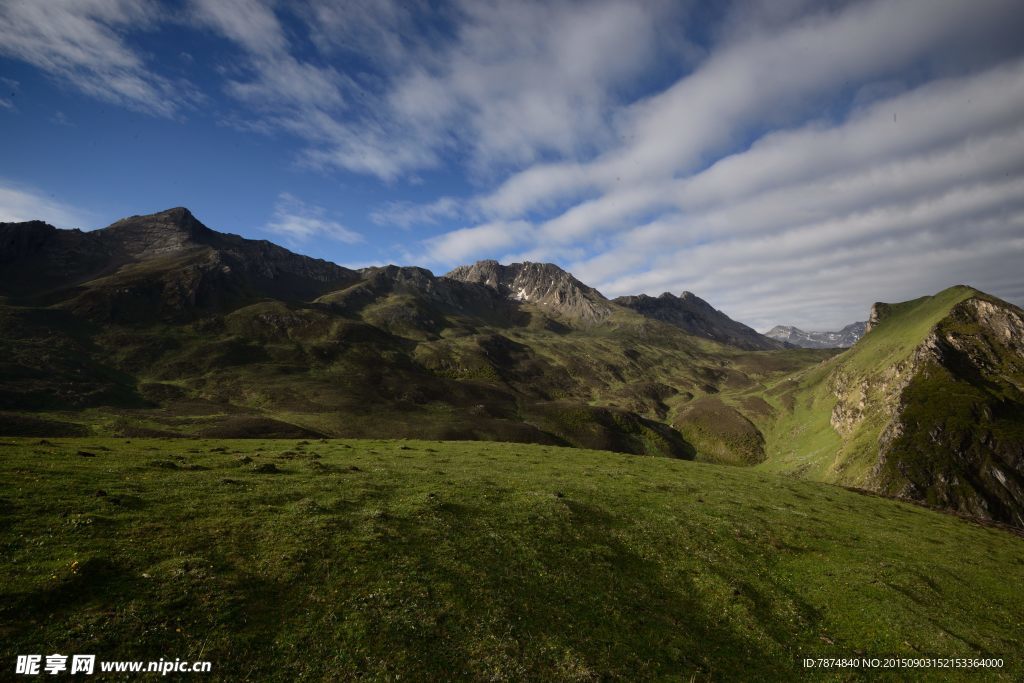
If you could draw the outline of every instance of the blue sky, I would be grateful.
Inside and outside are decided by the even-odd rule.
[[[780,322],[821,330],[864,318],[872,301],[910,299],[962,281],[1024,304],[1024,40],[1024,5],[1007,0],[868,0],[864,1],[742,0],[710,3],[667,1],[427,2],[384,0],[270,2],[262,0],[4,0],[0,5],[0,221],[40,218],[62,227],[99,228],[125,216],[187,205],[205,224],[355,267],[389,262],[421,265],[438,272],[482,258],[555,261],[607,295],[692,291],[759,330]]]

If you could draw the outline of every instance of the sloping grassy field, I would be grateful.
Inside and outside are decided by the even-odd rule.
[[[471,442],[52,439],[0,440],[0,646],[4,670],[11,673],[16,653],[95,653],[99,659],[184,659],[213,661],[213,672],[189,679],[209,681],[380,680],[787,680],[808,675],[798,662],[808,656],[1003,657],[1006,666],[985,679],[1020,680],[1024,673],[1024,539],[1000,528],[984,527],[919,507],[748,469],[544,446]],[[811,677],[877,680],[878,672],[811,672]],[[947,670],[921,673],[925,679],[979,678]]]
[[[980,293],[968,287],[956,286],[942,291],[935,295],[897,304],[885,305],[883,320],[853,347],[826,362],[783,379],[764,395],[778,408],[779,418],[766,428],[767,456],[762,467],[767,470],[823,481],[844,483],[860,487],[870,487],[869,473],[878,461],[878,438],[891,416],[886,411],[885,384],[897,382],[892,376],[895,367],[908,361],[935,325],[945,317],[956,304]],[[838,375],[842,376],[846,393],[856,393],[863,382],[865,388],[863,418],[852,432],[841,438],[830,422],[836,399],[832,384]],[[946,395],[937,391],[932,401],[937,405],[945,405]]]

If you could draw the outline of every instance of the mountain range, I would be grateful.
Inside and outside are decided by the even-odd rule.
[[[766,337],[794,346],[802,348],[847,348],[853,345],[865,334],[867,323],[862,321],[849,324],[838,331],[828,332],[808,332],[792,326],[777,326],[765,333]]]
[[[392,266],[354,270],[293,253],[279,246],[210,230],[182,207],[146,216],[133,216],[96,231],[60,230],[40,221],[0,224],[0,434],[247,437],[375,436],[534,442],[703,460],[785,473],[926,503],[970,516],[1024,527],[1024,311],[969,287],[957,286],[918,301],[874,305],[862,338],[827,338],[829,346],[852,339],[852,348],[792,348],[800,342],[761,335],[689,293],[609,299],[553,264],[477,262],[439,277],[422,268]]]

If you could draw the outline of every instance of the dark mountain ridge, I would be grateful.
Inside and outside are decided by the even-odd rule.
[[[94,320],[134,320],[139,317],[169,319],[193,317],[197,312],[220,310],[263,298],[303,301],[359,280],[360,274],[324,260],[301,256],[265,240],[252,240],[208,229],[186,209],[180,207],[146,216],[132,216],[97,231],[60,230],[41,222],[0,224],[0,259],[6,264],[0,279],[0,292],[6,295],[61,305]]]
[[[679,296],[666,292],[657,297],[652,297],[648,295],[624,296],[613,299],[614,303],[631,309],[645,316],[666,322],[689,333],[715,340],[730,345],[749,350],[767,350],[784,348],[784,344],[761,335],[751,328],[732,319],[689,291],[685,291]]]

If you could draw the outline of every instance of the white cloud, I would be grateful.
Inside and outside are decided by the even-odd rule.
[[[323,208],[308,204],[289,193],[281,193],[276,202],[271,220],[265,226],[266,231],[282,237],[293,244],[301,244],[313,238],[323,237],[349,244],[357,244],[365,241],[362,235],[329,218]]]
[[[1008,60],[1011,53],[976,49],[986,37],[1023,12],[1009,2],[957,3],[863,2],[806,18],[768,21],[771,29],[733,30],[697,69],[663,92],[623,109],[616,121],[619,141],[591,161],[567,158],[533,165],[507,179],[497,190],[466,202],[496,225],[519,220],[515,248],[537,260],[558,259],[579,277],[610,295],[692,290],[744,321],[762,326],[787,322],[817,329],[862,319],[872,300],[916,297],[964,281],[1008,297],[1024,295],[1024,283],[1011,264],[1022,257],[1020,232],[1024,187],[1024,62]],[[509,245],[484,239],[464,241],[462,249],[432,250],[434,256],[471,260],[503,254]],[[853,104],[849,113],[836,123],[823,107],[847,96]],[[457,243],[465,229],[430,239],[428,245]],[[894,82],[914,65],[917,82]],[[522,223],[526,214],[550,216]]]
[[[498,221],[452,231],[426,241],[427,252],[420,257],[428,263],[454,264],[465,260],[475,254],[490,253],[500,250],[504,250],[527,241],[531,238],[532,228],[526,221]]]
[[[74,127],[75,123],[62,111],[56,111],[49,119],[53,124],[69,127]]]
[[[342,7],[314,0],[294,9],[305,19],[313,42],[325,56],[352,52],[383,70],[380,74],[342,73],[301,51],[281,24],[271,4],[254,0],[192,0],[194,20],[242,46],[249,55],[228,82],[227,93],[258,110],[252,114],[309,142],[301,158],[310,165],[366,173],[390,182],[418,170],[437,168],[451,155],[461,158],[482,178],[491,176],[500,167],[530,163],[548,155],[588,156],[608,142],[609,120],[621,90],[628,89],[658,53],[678,55],[686,44],[680,34],[668,35],[669,20],[680,12],[669,2],[636,3],[618,0],[585,3],[572,1],[462,2],[446,6],[440,13],[452,22],[452,37],[440,37],[428,25],[437,19],[431,7],[395,2],[355,2]]]
[[[196,21],[217,31],[256,54],[268,54],[285,52],[287,46],[282,27],[274,13],[270,3],[259,0],[192,0],[190,4]]]
[[[697,69],[662,92],[628,106],[617,118],[619,128],[617,138],[624,141],[587,164],[564,163],[538,164],[510,177],[493,193],[482,199],[482,205],[495,216],[513,216],[583,192],[610,191],[623,184],[643,184],[693,170],[737,143],[751,125],[763,126],[793,123],[810,107],[826,105],[841,89],[868,79],[887,78],[940,50],[957,50],[967,41],[1020,15],[1015,3],[1005,0],[981,0],[977,3],[935,2],[928,0],[907,0],[900,2],[857,2],[834,14],[815,15],[769,33],[757,34],[713,52]]]
[[[142,56],[125,41],[123,33],[153,26],[162,17],[162,10],[156,3],[146,0],[6,0],[0,4],[0,54],[27,62],[65,83],[92,97],[158,116],[173,117],[202,98],[188,83],[170,80],[149,70]]]
[[[20,222],[34,220],[42,220],[60,228],[80,228],[91,223],[91,217],[88,212],[71,206],[47,196],[38,189],[22,186],[0,178],[0,222]]]
[[[454,218],[461,215],[465,209],[462,202],[452,197],[442,197],[428,204],[416,204],[408,202],[389,202],[373,211],[370,216],[374,223],[383,226],[394,226],[406,228],[419,224],[436,224],[439,220]]]

